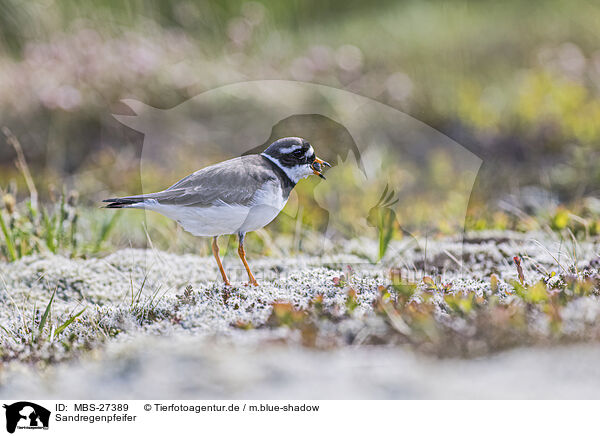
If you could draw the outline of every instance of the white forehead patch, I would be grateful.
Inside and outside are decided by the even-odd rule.
[[[305,157],[308,158],[312,157],[314,154],[314,150],[312,146],[309,146],[309,147],[305,154]]]

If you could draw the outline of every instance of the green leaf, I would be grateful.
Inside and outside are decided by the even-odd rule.
[[[424,284],[429,285],[427,286],[435,289],[436,287],[434,280],[430,277],[428,276],[424,276],[422,280]]]
[[[415,283],[400,281],[392,285],[393,289],[398,293],[398,295],[402,296],[404,300],[408,300],[415,292],[417,288],[417,284]]]
[[[497,275],[495,274],[491,274],[490,279],[491,290],[494,292],[497,292],[498,290],[498,286],[499,280]]]
[[[547,288],[543,281],[540,281],[531,286],[526,287],[515,281],[510,282],[513,286],[518,296],[528,303],[532,303],[534,304],[548,301],[549,297],[547,292]]]
[[[381,208],[379,212],[378,232],[379,234],[379,246],[378,261],[381,260],[387,251],[389,244],[392,239],[394,235],[394,228],[395,220],[396,216],[393,210],[388,208]]]
[[[466,315],[470,313],[473,308],[473,300],[471,297],[459,295],[455,296],[456,295],[450,295],[443,298],[452,311],[462,315]]]

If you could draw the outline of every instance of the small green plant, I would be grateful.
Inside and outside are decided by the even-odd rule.
[[[380,261],[384,256],[395,233],[396,218],[396,214],[392,208],[399,200],[397,197],[394,201],[395,191],[388,192],[389,188],[387,184],[378,202],[369,212],[367,219],[369,223],[377,228],[378,234],[378,240],[379,244],[378,257],[377,261]]]
[[[0,227],[4,236],[6,247],[6,255],[9,261],[13,261],[17,260],[18,256],[17,252],[13,238],[12,232],[10,232],[8,227],[5,222],[2,211],[0,211]]]
[[[103,222],[98,237],[94,246],[93,252],[97,253],[102,250],[103,245],[107,240],[110,235],[114,229],[121,215],[121,212],[117,212],[111,215],[113,216],[108,220]]]
[[[4,192],[0,187],[0,259],[4,258],[11,262],[32,254],[48,251],[54,254],[66,253],[72,257],[88,253],[95,254],[102,250],[103,246],[113,231],[121,215],[120,213],[113,214],[110,218],[104,218],[96,238],[91,238],[93,242],[82,245],[79,225],[80,219],[80,213],[78,207],[78,193],[74,191],[67,194],[63,191],[59,195],[51,193],[52,203],[45,205],[39,205],[37,190],[33,181],[19,141],[7,128],[3,129],[8,143],[12,145],[17,155],[16,164],[24,179],[29,191],[29,197],[21,202],[17,202],[17,189],[11,186]]]
[[[46,306],[44,311],[39,320],[37,315],[38,311],[36,305],[34,305],[30,323],[24,322],[22,328],[17,330],[7,328],[1,325],[0,327],[7,335],[17,342],[24,343],[31,346],[45,342],[54,342],[58,340],[67,328],[83,314],[86,308],[84,308],[62,322],[52,323],[51,316],[54,300],[56,293],[56,288],[52,294],[50,299]]]
[[[15,261],[25,256],[46,251],[56,254],[63,251],[75,256],[78,252],[78,232],[77,227],[79,215],[76,206],[76,192],[68,195],[61,194],[57,205],[46,208],[34,209],[31,199],[27,201],[24,208],[14,204],[14,194],[6,193],[3,197],[3,206],[0,210],[0,228],[4,244],[0,244],[0,255],[10,261]]]
[[[66,320],[61,324],[57,325],[53,325],[49,324],[49,331],[48,340],[52,341],[58,338],[64,330],[83,314],[86,308],[84,308]],[[36,342],[40,341],[43,337],[44,333],[44,328],[48,322],[52,307],[52,305],[56,293],[56,289],[55,289],[40,321],[38,330],[37,335],[34,341]],[[32,330],[32,336],[33,334],[33,328]]]
[[[129,310],[136,318],[140,324],[142,324],[166,317],[166,315],[157,310],[158,305],[164,296],[164,292],[160,296],[161,286],[159,286],[149,295],[144,296],[143,292],[147,282],[148,275],[146,274],[141,284],[136,290],[132,280],[130,283],[130,301]]]

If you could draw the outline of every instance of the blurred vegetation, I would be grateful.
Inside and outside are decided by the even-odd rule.
[[[288,302],[279,301],[272,304],[273,310],[265,325],[257,326],[239,323],[234,326],[245,329],[257,327],[286,327],[299,333],[299,342],[305,347],[325,349],[345,345],[379,345],[383,344],[406,345],[421,352],[439,357],[468,358],[478,357],[520,346],[545,346],[598,340],[598,327],[593,323],[586,323],[583,329],[577,331],[564,320],[569,305],[598,296],[599,279],[595,264],[591,264],[578,271],[565,271],[561,274],[551,273],[538,282],[525,284],[514,281],[500,285],[500,280],[494,273],[489,277],[490,289],[484,292],[462,288],[425,275],[419,282],[405,280],[394,270],[390,271],[391,285],[378,287],[379,295],[373,303],[374,314],[384,321],[384,328],[379,331],[373,329],[369,334],[341,335],[331,327],[364,316],[355,312],[358,299],[363,297],[361,286],[353,280],[350,272],[334,279],[335,283],[346,296],[344,304],[324,305],[323,295],[317,295],[307,308],[299,308]]]
[[[109,114],[125,110],[118,101],[130,97],[161,108],[169,108],[205,90],[236,81],[276,78],[315,82],[356,92],[393,106],[443,132],[485,160],[471,198],[466,226],[470,229],[549,229],[590,237],[600,232],[600,207],[596,199],[600,186],[600,170],[596,164],[600,151],[600,57],[599,4],[583,0],[550,0],[546,2],[438,1],[367,2],[330,0],[295,2],[260,1],[114,1],[0,0],[0,121],[20,140],[33,183],[39,192],[39,205],[31,206],[31,191],[15,160],[14,148],[0,140],[0,186],[3,195],[1,256],[11,259],[37,251],[62,249],[76,255],[98,252],[104,243],[143,245],[149,238],[161,248],[192,249],[197,243],[160,217],[148,218],[165,224],[162,235],[153,225],[128,232],[132,221],[141,222],[137,211],[117,222],[96,210],[98,200],[116,194],[141,192],[139,158],[143,137],[116,122]],[[403,174],[418,171],[429,175],[428,195],[418,195],[395,217],[392,233],[384,213],[371,217],[383,248],[391,233],[398,239],[406,225],[435,222],[434,231],[447,234],[461,230],[454,200],[444,189],[444,181],[452,175],[438,154],[421,167],[405,168]],[[300,210],[287,214],[272,225],[298,239],[298,223],[318,230],[324,213],[312,199],[315,180],[297,187]],[[69,192],[78,191],[79,216],[70,211]],[[259,249],[268,246],[260,232],[253,240]],[[77,242],[77,225],[92,232]],[[369,193],[374,207],[383,187]],[[165,178],[157,161],[156,180]],[[352,205],[343,205],[345,215],[352,215]]]

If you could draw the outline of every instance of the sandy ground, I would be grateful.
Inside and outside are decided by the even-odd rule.
[[[365,332],[385,334],[381,318],[373,316],[372,304],[378,293],[378,287],[389,283],[388,267],[401,264],[408,271],[434,267],[443,278],[477,293],[489,292],[489,275],[492,271],[500,276],[499,292],[518,276],[510,260],[514,254],[523,256],[527,281],[539,280],[541,270],[561,269],[563,263],[588,264],[596,258],[596,243],[571,246],[543,235],[510,235],[480,234],[468,237],[465,243],[453,240],[429,241],[426,255],[422,250],[393,247],[386,259],[374,265],[364,260],[375,248],[356,241],[337,253],[256,259],[251,262],[262,282],[259,288],[243,286],[243,274],[237,259],[230,257],[225,262],[237,283],[226,296],[218,279],[213,259],[145,250],[122,250],[103,258],[83,260],[50,255],[29,257],[11,264],[0,264],[0,323],[10,334],[3,332],[4,363],[0,375],[0,394],[7,398],[317,398],[599,398],[600,393],[599,347],[590,343],[550,348],[521,348],[472,360],[439,359],[418,354],[403,346],[382,346],[360,345]],[[306,307],[316,295],[323,295],[324,305],[343,306],[348,295],[334,281],[344,273],[359,291],[353,317],[337,325],[323,324],[321,329],[345,345],[319,349],[303,347],[288,327],[241,329],[235,325],[265,325],[275,301],[289,301],[299,308]],[[60,341],[44,341],[37,347],[26,346],[22,333],[35,315],[38,320],[54,289],[56,296],[49,324],[57,326],[71,314],[86,306],[85,314],[65,331]],[[568,329],[599,321],[600,303],[594,296],[565,308]],[[185,298],[184,288],[191,284],[194,292]]]

